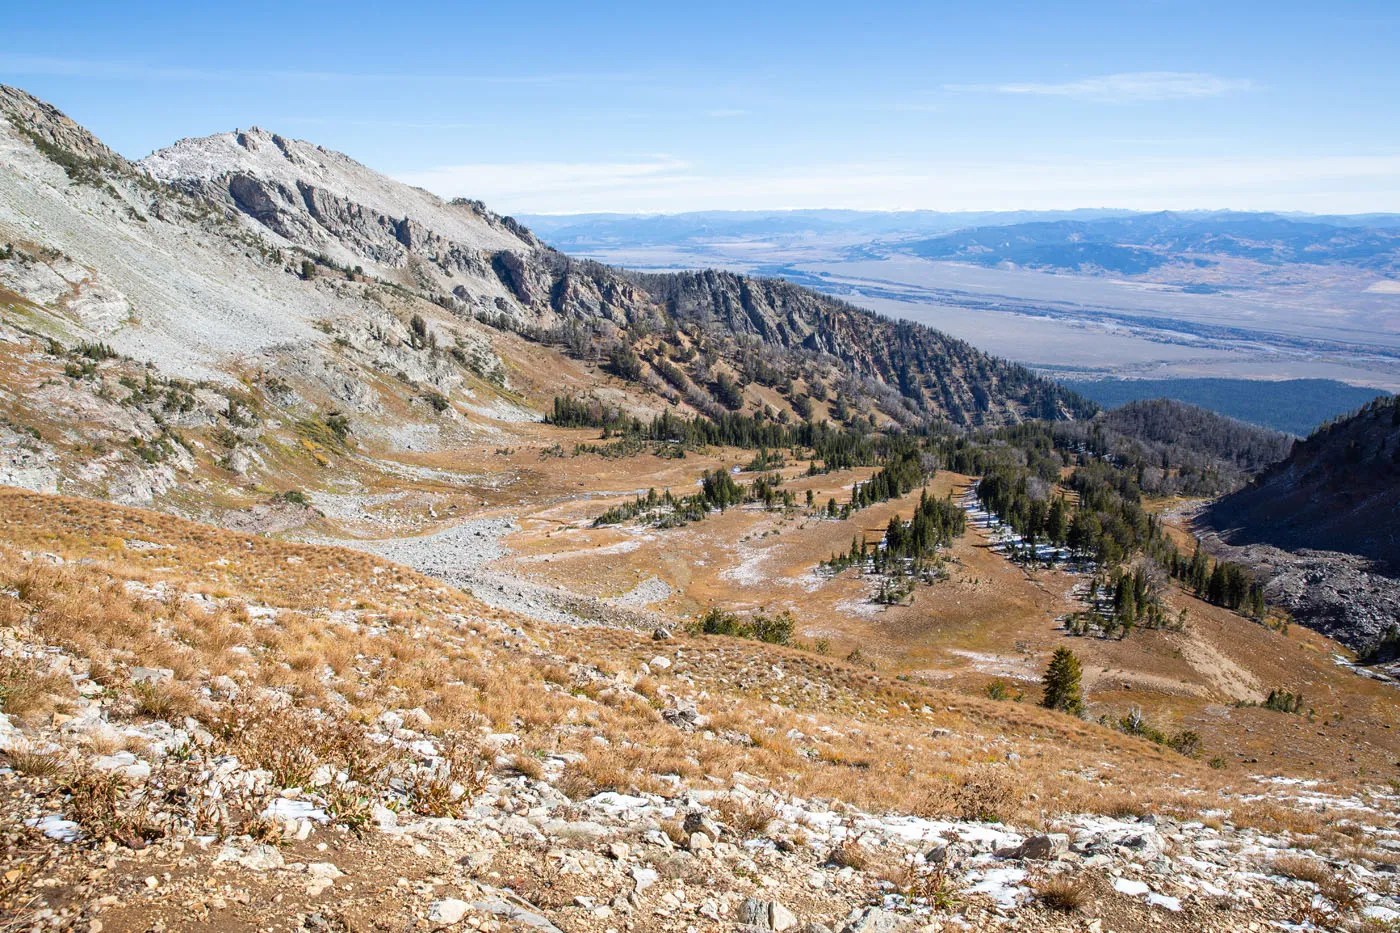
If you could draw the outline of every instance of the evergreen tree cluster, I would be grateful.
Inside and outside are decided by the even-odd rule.
[[[593,521],[593,527],[621,524],[628,521],[639,520],[660,528],[670,528],[702,520],[713,512],[721,512],[746,502],[759,502],[769,509],[795,507],[796,501],[792,491],[781,489],[782,477],[777,473],[766,473],[755,478],[747,489],[740,486],[727,471],[721,468],[703,473],[700,491],[685,497],[675,497],[669,489],[659,495],[654,488],[628,503],[608,509]]]
[[[852,510],[858,510],[873,504],[904,496],[928,479],[919,450],[913,449],[904,449],[895,454],[880,471],[868,481],[856,484],[852,490],[851,505]]]
[[[1198,543],[1191,558],[1187,561],[1173,546],[1169,568],[1171,575],[1190,588],[1198,597],[1208,602],[1258,618],[1264,617],[1266,606],[1262,587],[1247,569],[1235,563],[1224,561],[1211,561],[1203,552]]]
[[[712,606],[691,626],[695,632],[705,635],[720,635],[752,639],[774,644],[786,645],[791,643],[796,627],[796,621],[790,612],[771,614],[761,610],[754,611],[746,617]]]
[[[1078,502],[1072,508],[1064,495],[1051,492],[1041,474],[1002,459],[988,466],[976,489],[979,500],[1026,541],[1028,551],[1041,542],[1069,548],[1074,554],[1091,559],[1103,570],[1114,570],[1137,555],[1146,555],[1205,601],[1261,619],[1266,609],[1262,587],[1245,567],[1228,561],[1212,561],[1197,547],[1192,558],[1186,558],[1142,505],[1142,492],[1131,467],[1108,460],[1089,460],[1078,465],[1065,483]],[[1125,635],[1134,625],[1163,628],[1170,623],[1154,594],[1144,602],[1141,589],[1123,589],[1121,572],[1112,577],[1114,607],[1095,618],[1071,619],[1071,630],[1087,631],[1092,625]]]
[[[728,446],[746,449],[808,449],[813,459],[822,461],[825,469],[843,469],[877,463],[888,443],[887,439],[848,429],[808,422],[785,425],[763,416],[751,416],[740,413],[726,413],[714,418],[685,418],[666,411],[646,422],[595,400],[555,397],[548,423],[562,427],[595,427],[609,433],[697,448],[708,446]]]
[[[852,566],[860,567],[868,572],[887,576],[932,581],[929,564],[939,548],[948,546],[966,529],[966,511],[950,498],[942,500],[928,496],[926,489],[911,519],[907,523],[897,515],[892,516],[878,545],[870,545],[865,538],[853,539],[849,552],[835,555],[820,565],[828,573],[838,573]],[[898,602],[911,591],[906,585],[886,580],[894,589],[881,589],[876,601]]]

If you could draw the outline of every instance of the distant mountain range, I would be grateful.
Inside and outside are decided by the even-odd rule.
[[[1029,268],[1136,275],[1174,262],[1205,266],[1227,256],[1262,263],[1342,263],[1385,272],[1400,271],[1400,214],[1320,215],[1219,211],[1142,213],[1103,209],[947,213],[930,211],[892,212],[817,210],[770,212],[703,212],[662,215],[591,214],[575,215],[529,215],[522,217],[543,239],[564,250],[655,247],[700,248],[727,240],[824,240],[845,247],[848,259],[902,255],[994,265],[1008,263]]]
[[[965,261],[983,265],[1010,263],[1029,268],[1136,275],[1173,263],[1207,266],[1231,257],[1271,265],[1290,263],[1346,264],[1388,273],[1400,271],[1400,223],[1387,226],[1336,223],[1314,218],[1289,218],[1278,215],[1225,212],[1199,216],[1163,212],[1152,214],[1104,218],[1086,221],[1060,220],[977,227],[897,245],[898,252],[929,259]],[[871,252],[882,252],[884,248],[876,245]]]

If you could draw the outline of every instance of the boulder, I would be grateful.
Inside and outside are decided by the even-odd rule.
[[[428,921],[438,927],[446,927],[457,923],[461,921],[469,908],[469,903],[456,898],[445,898],[432,903],[428,913]]]
[[[274,846],[263,844],[256,844],[248,852],[238,859],[239,864],[246,868],[257,871],[265,871],[282,868],[285,863],[281,852]]]
[[[798,920],[795,914],[780,903],[775,901],[769,903],[769,919],[771,929],[777,933],[782,933],[797,926]]]
[[[842,928],[841,933],[891,933],[900,926],[901,918],[892,912],[876,907],[869,907],[853,911]]]
[[[1053,833],[1032,835],[1018,846],[999,850],[996,854],[1001,857],[1012,859],[1026,859],[1046,861],[1058,860],[1066,856],[1069,850],[1069,837],[1065,834]]]
[[[137,666],[132,668],[130,679],[133,684],[142,684],[166,682],[173,679],[173,669]]]
[[[736,914],[736,921],[743,926],[767,930],[771,929],[770,912],[770,902],[750,897],[740,904]]]

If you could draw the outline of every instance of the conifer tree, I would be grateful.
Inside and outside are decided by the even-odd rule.
[[[1043,677],[1044,696],[1041,705],[1045,708],[1064,711],[1077,716],[1083,712],[1083,704],[1080,687],[1081,677],[1081,668],[1079,660],[1069,648],[1057,648]]]

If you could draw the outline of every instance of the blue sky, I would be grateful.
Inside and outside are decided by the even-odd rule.
[[[184,3],[100,4],[19,1],[8,5],[0,38],[0,79],[48,99],[127,156],[140,157],[181,137],[258,125],[340,150],[379,170],[447,196],[476,197],[505,212],[652,211],[826,207],[886,209],[1223,208],[1333,212],[1400,211],[1400,2],[1288,2],[939,3],[591,4],[539,0],[531,4],[241,4],[205,11]]]

